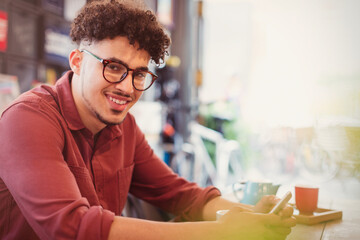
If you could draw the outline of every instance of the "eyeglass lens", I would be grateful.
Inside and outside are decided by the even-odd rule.
[[[104,71],[104,77],[110,82],[117,82],[121,81],[126,78],[127,74],[128,76],[128,71],[127,67],[120,63],[114,62],[110,62],[105,66]],[[138,70],[134,70],[133,73],[133,83],[135,88],[139,90],[143,90],[146,89],[152,84],[153,76],[149,73],[145,71]]]

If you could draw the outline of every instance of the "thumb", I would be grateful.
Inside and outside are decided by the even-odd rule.
[[[275,227],[279,226],[282,227],[292,227],[296,225],[296,219],[293,217],[291,217],[284,219],[279,216],[275,214],[261,214],[263,215],[261,219],[263,224]]]
[[[281,217],[275,214],[260,214],[262,215],[261,219],[262,223],[268,225],[277,226],[282,225]]]

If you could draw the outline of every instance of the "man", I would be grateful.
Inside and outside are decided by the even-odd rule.
[[[139,99],[143,91],[150,87],[156,77],[148,68],[150,59],[157,63],[163,60],[170,41],[153,14],[145,10],[133,1],[128,1],[122,4],[115,0],[105,0],[88,3],[79,13],[72,26],[71,37],[79,45],[69,56],[70,71],[59,80],[54,87],[42,86],[23,94],[4,112],[0,121],[0,239],[7,239],[166,239],[285,239],[294,223],[291,207],[287,207],[279,215],[265,214],[276,202],[273,196],[265,197],[254,207],[228,201],[222,198],[217,188],[209,187],[204,189],[175,175],[151,150],[129,110]],[[120,217],[128,192],[188,221],[179,223],[156,222]],[[218,209],[232,209],[218,221],[213,221]]]

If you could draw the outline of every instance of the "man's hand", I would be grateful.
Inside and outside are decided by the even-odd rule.
[[[257,213],[268,213],[276,204],[280,199],[273,195],[266,195],[256,204],[253,210]],[[293,214],[293,208],[289,205],[288,204],[277,214],[283,218],[287,218],[292,216]]]
[[[227,213],[221,217],[218,221],[214,222],[216,226],[214,229],[216,233],[209,236],[204,237],[204,239],[225,239],[234,240],[238,239],[255,240],[283,240],[291,231],[291,227],[295,226],[296,222],[293,216],[293,209],[291,206],[287,206],[277,214],[267,214],[280,199],[270,195],[262,198],[255,206],[239,203],[232,202],[220,197],[216,198],[209,202],[204,209],[204,216],[210,216],[203,220],[215,220],[215,215],[210,214],[222,209],[230,209]]]
[[[222,239],[237,240],[235,239],[261,240],[265,239],[274,240],[284,240],[291,231],[291,227],[295,226],[296,223],[294,218],[289,216],[288,209],[284,212],[282,217],[274,214],[267,214],[246,212],[245,213],[243,209],[235,207],[219,219],[220,229]]]

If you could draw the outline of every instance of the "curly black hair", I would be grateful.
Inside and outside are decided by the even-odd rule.
[[[90,43],[107,39],[112,39],[118,36],[126,36],[131,44],[134,45],[136,41],[139,45],[139,48],[147,51],[155,63],[159,64],[165,57],[168,53],[167,50],[170,45],[170,39],[163,27],[158,21],[153,12],[131,1],[127,1],[111,0],[100,0],[87,3],[80,11],[78,15],[74,20],[71,27],[70,36],[75,43],[79,44],[85,41]]]

